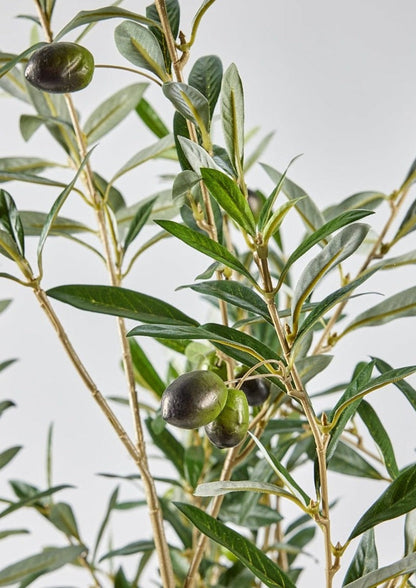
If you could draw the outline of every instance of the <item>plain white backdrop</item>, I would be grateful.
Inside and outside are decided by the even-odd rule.
[[[323,207],[363,190],[390,192],[399,186],[416,154],[416,41],[414,31],[416,4],[411,0],[351,0],[347,2],[324,0],[217,0],[202,22],[190,65],[199,55],[219,54],[225,67],[236,62],[245,88],[247,130],[260,125],[263,134],[275,129],[277,133],[262,160],[281,170],[294,155],[303,153],[290,175]],[[77,487],[63,492],[60,499],[73,503],[86,544],[93,542],[114,482],[97,476],[97,472],[135,473],[131,462],[75,373],[30,291],[4,280],[0,282],[0,299],[13,298],[13,304],[0,318],[0,361],[16,356],[20,361],[0,375],[0,400],[11,399],[19,406],[4,415],[0,424],[0,451],[16,443],[25,445],[18,457],[0,473],[0,496],[11,496],[6,479],[21,479],[45,488],[45,438],[49,424],[54,423],[54,484],[72,482]],[[163,298],[205,321],[208,308],[185,291],[175,292],[175,287],[192,281],[208,263],[202,256],[169,242],[160,244],[140,260],[125,285]],[[57,303],[56,308],[82,358],[105,395],[125,394],[115,325],[112,318],[88,314]],[[408,319],[375,330],[367,329],[343,341],[327,374],[310,383],[314,392],[347,378],[356,362],[376,354],[398,367],[415,363],[415,319]],[[107,283],[106,273],[95,258],[62,241],[51,239],[45,247],[45,288],[66,283]],[[330,493],[340,500],[333,514],[333,538],[343,543],[358,518],[383,489],[385,484],[330,474]],[[400,468],[415,460],[415,413],[395,388],[386,388],[371,399],[395,443]],[[0,104],[0,157],[24,155],[45,156],[64,161],[61,151],[50,151],[52,143],[47,133],[40,130],[27,145],[18,133],[19,115],[32,112],[29,106],[2,94]],[[108,178],[134,153],[153,141],[133,113],[97,147],[92,157],[95,169]],[[29,527],[33,534],[1,541],[0,567],[34,553],[44,544],[64,544],[62,539],[39,515],[23,510],[4,527]],[[18,14],[35,13],[31,0],[1,1],[0,6],[1,50],[18,53],[29,46],[30,20],[13,18]],[[73,97],[84,121],[95,106],[122,86],[138,81],[130,74],[99,69],[90,87]],[[119,184],[130,205],[162,188],[160,163],[138,169]],[[94,54],[97,63],[125,63],[115,50],[113,31],[118,21],[107,21],[96,26],[83,42]],[[115,547],[140,539],[147,522],[145,510],[114,514],[112,527]],[[14,183],[5,185],[22,209],[48,210],[58,193],[53,189]],[[389,563],[403,556],[401,523],[391,523],[377,529],[381,564]],[[410,266],[397,273],[393,281],[387,272],[373,282],[372,289],[387,295],[416,284],[416,269]],[[57,0],[55,33],[79,11],[108,5],[103,0]],[[38,588],[89,585],[84,573],[68,568],[32,584]],[[308,571],[301,576],[298,587],[322,586],[322,566],[304,557]],[[157,87],[149,87],[147,95],[168,123],[174,112]],[[182,28],[186,34],[201,0],[185,0],[182,7]],[[249,174],[250,185],[268,192],[273,186],[259,167]],[[161,347],[149,344],[147,348],[156,364],[163,367],[166,356]],[[141,489],[123,484],[121,499],[141,498]],[[125,0],[123,7],[143,14],[147,3],[141,0]],[[63,214],[76,217],[86,212],[77,202],[67,204]],[[313,479],[310,467],[299,472],[300,482],[312,491]],[[357,311],[381,299],[375,295],[353,302]],[[312,547],[313,555],[322,562],[322,543],[320,535]],[[116,407],[122,421],[131,430],[129,411]],[[293,243],[301,236],[301,226],[294,222]],[[0,259],[0,272],[12,269],[5,258]],[[160,461],[153,461],[154,472],[166,473]],[[414,232],[407,238],[406,249],[414,247]],[[340,586],[346,568],[336,578],[335,586]],[[346,561],[356,548],[351,545]],[[33,254],[36,242],[28,248]]]

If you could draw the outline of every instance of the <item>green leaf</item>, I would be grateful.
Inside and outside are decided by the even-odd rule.
[[[322,242],[326,243],[327,237],[337,230],[347,225],[357,221],[373,212],[365,210],[354,210],[342,213],[338,216],[323,225],[303,240],[301,244],[297,247],[289,257],[281,272],[278,283],[279,287],[283,282],[290,268],[293,264],[316,244]]]
[[[378,569],[378,556],[375,541],[374,530],[370,529],[364,533],[356,552],[351,562],[344,579],[343,584],[344,585],[357,579],[361,578],[367,574]]]
[[[139,541],[128,544],[120,548],[112,550],[108,552],[101,557],[99,561],[100,562],[113,557],[126,556],[147,551],[154,551],[155,546],[153,541]]]
[[[157,198],[153,198],[153,199],[145,201],[137,210],[131,222],[126,236],[124,242],[123,248],[125,253],[128,247],[134,240],[138,235],[146,223],[150,216],[151,212]]]
[[[23,259],[16,244],[14,240],[10,237],[9,233],[0,229],[0,253],[9,258],[14,260],[14,261]]]
[[[131,584],[127,579],[121,566],[117,571],[117,572],[114,578],[114,588],[131,588]]]
[[[339,203],[328,207],[322,212],[326,220],[331,220],[344,213],[358,209],[365,209],[373,211],[375,209],[384,201],[388,200],[388,196],[380,192],[374,191],[365,191],[352,195]]]
[[[263,318],[269,322],[272,322],[268,311],[267,306],[263,299],[250,288],[240,282],[232,280],[214,280],[183,286],[180,288],[189,288],[201,294],[221,299],[228,303],[252,313]]]
[[[202,445],[197,446],[193,445],[185,449],[184,460],[184,472],[186,479],[192,488],[195,488],[203,470],[205,462],[205,453]]]
[[[412,573],[416,570],[416,552],[392,564],[380,568],[367,574],[364,576],[348,584],[344,584],[344,588],[374,588],[382,584],[388,580],[399,577],[399,576]]]
[[[219,166],[203,147],[185,137],[179,136],[178,140],[183,153],[192,169],[199,175],[201,168],[207,168],[220,170]]]
[[[215,519],[194,506],[181,503],[176,503],[177,508],[203,533],[216,542],[228,549],[269,588],[295,588],[295,586],[288,576],[258,548],[250,541],[235,531],[227,527]]]
[[[409,555],[415,551],[416,551],[416,509],[407,513],[405,517],[405,525],[404,529],[405,539],[404,551],[405,555]]]
[[[209,55],[198,58],[193,66],[188,79],[189,85],[195,88],[206,97],[209,105],[210,120],[212,118],[218,98],[220,93],[223,70],[222,63],[218,56],[214,55]]]
[[[284,193],[289,200],[297,200],[296,209],[308,229],[312,231],[315,231],[325,223],[323,216],[311,198],[307,195],[305,191],[286,177],[282,189]],[[265,164],[261,164],[263,168],[275,184],[278,184],[283,174],[282,174],[273,168]]]
[[[65,236],[84,232],[95,233],[89,227],[75,220],[60,216],[56,216],[49,232],[49,236]],[[20,211],[20,215],[25,235],[28,236],[40,236],[42,229],[46,222],[48,214],[46,213],[35,211]]]
[[[0,362],[0,372],[2,371],[17,361],[18,360],[14,358],[12,359],[6,360],[2,362]],[[0,408],[2,404],[0,401]],[[0,411],[0,416],[1,414],[1,409]]]
[[[383,476],[353,448],[341,441],[339,441],[328,465],[328,469],[346,475],[350,475],[356,477],[362,477],[377,480],[382,480]]]
[[[99,529],[95,543],[91,560],[93,564],[96,561],[97,553],[104,534],[105,530],[108,525],[112,511],[114,510],[117,504],[118,497],[119,491],[119,487],[116,487],[112,493],[110,497],[104,517]]]
[[[191,170],[184,170],[179,173],[175,178],[172,188],[172,199],[182,199],[189,194],[194,186],[199,183],[200,179],[198,174]]]
[[[48,186],[63,187],[66,185],[61,182],[44,177],[34,174],[25,173],[21,172],[16,172],[0,171],[0,182],[17,181],[26,182],[32,184],[36,184]]]
[[[383,522],[400,516],[416,508],[416,465],[414,464],[404,469],[360,519],[349,536],[349,540],[358,536],[367,530]]]
[[[172,527],[178,537],[181,541],[185,549],[192,549],[192,532],[190,527],[178,511],[174,508],[170,499],[160,498],[160,504],[162,511],[164,521],[168,522]]]
[[[284,204],[275,211],[265,226],[263,235],[264,241],[267,244],[270,239],[274,236],[279,229],[287,213],[295,206],[297,202],[295,199]]]
[[[141,99],[134,109],[140,118],[149,129],[151,131],[159,138],[163,138],[169,134],[169,130],[164,123],[153,107],[145,98],[141,98]]]
[[[398,267],[402,266],[416,263],[416,249],[409,252],[392,258],[381,259],[381,261],[371,265],[371,269],[379,269],[384,270],[395,269]]]
[[[273,131],[264,136],[256,147],[245,160],[244,165],[244,172],[246,173],[259,159],[263,154],[266,149],[274,136],[275,132]]]
[[[59,485],[40,492],[36,492],[32,494],[27,496],[20,501],[12,504],[2,511],[0,513],[0,519],[15,511],[23,507],[31,506],[38,502],[42,499],[51,495],[63,489],[72,488],[72,486],[68,485]]]
[[[416,410],[416,391],[407,381],[402,380],[400,381],[392,382],[404,395],[415,410]],[[374,357],[373,360],[378,371],[383,374],[393,369],[388,363],[379,358]]]
[[[0,189],[0,226],[2,226],[15,244],[21,256],[24,257],[24,232],[22,223],[15,203],[11,195],[7,191]]]
[[[355,252],[364,239],[369,229],[369,225],[357,223],[342,229],[317,256],[308,263],[299,278],[295,288],[292,301],[293,333],[296,333],[298,329],[298,323],[303,304],[317,284],[328,271]]]
[[[37,249],[37,256],[39,269],[42,274],[42,256],[45,243],[57,216],[65,201],[71,192],[90,155],[92,151],[90,151],[83,160],[72,181],[68,184],[55,201],[47,217],[39,238]]]
[[[80,537],[78,528],[74,513],[70,505],[64,502],[60,502],[52,505],[51,509],[48,515],[48,518],[54,526],[70,537],[74,537],[80,541]]]
[[[134,22],[124,21],[115,28],[114,35],[115,41],[118,51],[129,61],[135,65],[150,71],[157,75],[163,82],[169,81],[170,77],[166,71],[164,58],[158,42],[154,34],[148,29]]]
[[[301,358],[296,361],[296,365],[303,384],[305,384],[309,381],[314,377],[326,369],[326,368],[332,360],[333,356],[332,355],[318,354],[317,355]]]
[[[58,548],[50,548],[36,555],[23,559],[0,570],[0,586],[5,586],[14,584],[29,575],[49,572],[60,568],[69,563],[73,563],[79,557],[86,552],[86,548],[83,545],[79,546],[73,546]]]
[[[42,171],[47,168],[54,167],[63,167],[56,163],[41,158],[33,157],[5,157],[0,159],[0,176],[2,172],[20,173],[24,173],[28,172],[34,174]]]
[[[263,494],[269,494],[287,498],[293,500],[293,495],[282,487],[275,484],[246,480],[243,481],[240,480],[236,481],[219,481],[200,484],[195,490],[194,495],[208,497],[224,495],[233,492],[255,492]]]
[[[4,539],[10,536],[21,534],[27,534],[31,533],[28,530],[24,529],[12,529],[8,530],[0,531],[0,540]]]
[[[56,287],[47,291],[48,296],[84,310],[128,318],[144,322],[155,323],[166,323],[176,325],[198,325],[196,321],[169,304],[161,300],[148,295],[131,290],[112,286],[98,285],[66,285]]]
[[[210,125],[210,114],[208,101],[203,94],[193,87],[182,82],[165,82],[162,88],[164,94],[172,103],[181,115],[198,126],[203,134],[209,131]]]
[[[121,209],[126,208],[126,203],[121,193],[112,185],[109,188],[109,184],[102,176],[95,172],[93,172],[94,185],[97,190],[102,198],[106,200],[109,206],[114,213],[116,213]]]
[[[1,469],[7,465],[17,454],[21,449],[23,447],[19,446],[13,446],[6,450],[1,453],[0,454],[0,469]]]
[[[0,79],[7,73],[16,65],[21,61],[22,61],[26,58],[32,53],[47,44],[44,42],[40,42],[33,45],[18,55],[14,55],[10,54],[10,60],[7,61],[4,66],[0,67]]]
[[[386,299],[382,302],[358,315],[345,329],[338,338],[340,338],[355,329],[365,326],[375,326],[385,324],[398,318],[416,316],[416,285],[394,295]]]
[[[128,160],[116,173],[111,180],[110,184],[114,184],[115,180],[136,167],[152,159],[163,157],[166,152],[174,147],[174,140],[172,135],[167,135],[153,144],[141,150]]]
[[[395,242],[415,230],[416,230],[416,199],[411,205],[407,211],[399,228],[394,238]]]
[[[256,227],[253,215],[246,199],[236,183],[223,173],[214,169],[204,168],[200,170],[204,182],[211,194],[232,219],[252,237],[256,236]]]
[[[168,232],[199,251],[241,274],[248,278],[251,282],[256,283],[254,279],[242,263],[222,245],[214,241],[205,235],[173,221],[164,220],[156,223]]]
[[[256,531],[261,527],[267,527],[283,519],[282,517],[276,509],[269,507],[261,503],[257,502],[245,514],[243,523],[246,528]],[[236,524],[241,524],[241,514],[242,504],[239,500],[238,502],[227,504],[226,508],[221,510],[220,517],[227,522],[233,522]]]
[[[357,411],[363,422],[367,428],[371,436],[383,455],[385,465],[389,474],[393,479],[397,477],[399,473],[399,469],[396,460],[393,446],[387,432],[374,409],[364,400],[362,400],[358,407]]]
[[[63,27],[55,37],[55,41],[59,40],[70,31],[80,26],[113,18],[121,18],[152,26],[158,26],[158,23],[141,15],[124,9],[117,6],[109,6],[94,10],[80,11],[72,20]]]
[[[6,310],[11,303],[13,301],[10,299],[2,299],[4,300],[0,300],[0,314]]]
[[[146,425],[153,442],[163,453],[169,461],[176,469],[181,477],[184,478],[184,468],[185,450],[181,443],[170,433],[166,427],[161,430],[156,431],[154,427],[155,421],[149,417],[146,420]]]
[[[135,83],[118,91],[103,102],[94,110],[85,123],[83,130],[89,144],[93,143],[105,135],[125,118],[136,106],[140,101],[144,92],[148,85],[143,83]]]
[[[135,378],[137,381],[154,392],[160,398],[166,386],[165,384],[158,374],[148,358],[136,340],[130,337],[129,342],[133,365]]]
[[[15,406],[15,403],[9,400],[4,400],[6,401],[0,401],[0,416],[8,409]]]
[[[233,165],[238,169],[243,161],[244,147],[244,97],[242,84],[236,65],[232,63],[225,72],[223,77],[221,93],[221,110],[224,138],[228,154]]]

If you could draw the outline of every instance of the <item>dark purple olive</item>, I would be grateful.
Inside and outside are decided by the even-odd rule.
[[[266,401],[269,396],[270,392],[270,383],[266,379],[262,378],[258,378],[250,380],[249,379],[245,380],[241,386],[241,390],[246,394],[247,401],[250,406],[257,406],[262,404]]]
[[[33,53],[30,58],[25,69],[25,76],[28,82],[38,89],[51,93],[68,93],[77,91],[86,87],[91,81],[94,71],[94,59],[91,53],[85,48],[75,43],[65,42],[53,42],[42,47]]]
[[[198,428],[206,425],[216,418],[224,408],[227,398],[228,391],[222,379],[212,371],[198,370],[182,374],[168,386],[161,397],[161,408],[162,418],[170,424],[186,429]]]
[[[205,431],[210,441],[220,449],[233,447],[241,443],[244,439],[247,433],[249,421],[249,412],[247,400],[244,393],[240,390],[234,389],[229,389],[226,403],[224,408],[217,418],[205,426]]]

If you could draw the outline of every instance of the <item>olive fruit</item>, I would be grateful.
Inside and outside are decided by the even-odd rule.
[[[250,406],[257,406],[263,404],[267,399],[270,393],[270,383],[266,379],[262,378],[258,378],[250,380],[248,379],[242,383],[241,388],[246,395],[247,401]]]
[[[170,424],[186,429],[190,429],[202,427],[214,420],[222,411],[226,403],[228,391],[222,379],[214,373],[206,370],[197,370],[181,375],[170,384],[163,393],[161,400],[161,410],[162,418]]]
[[[30,58],[25,69],[25,76],[28,82],[37,88],[50,93],[66,93],[78,91],[86,87],[91,81],[94,71],[94,59],[91,53],[85,48],[75,43],[67,42],[52,42],[42,47],[33,53]]]
[[[247,400],[245,394],[240,390],[232,388],[228,390],[228,397],[224,408],[217,418],[205,426],[205,431],[210,441],[220,449],[233,447],[242,442],[247,433],[249,421],[249,412]]]

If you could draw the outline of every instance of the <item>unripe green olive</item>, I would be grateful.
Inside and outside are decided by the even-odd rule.
[[[205,431],[209,439],[213,444],[222,449],[236,446],[243,441],[247,433],[249,421],[249,412],[247,400],[245,394],[240,390],[232,388],[228,390],[228,397],[224,408],[217,418],[205,426]]]
[[[85,48],[75,43],[65,42],[52,42],[42,47],[33,53],[30,58],[25,69],[25,76],[29,83],[41,90],[51,93],[66,93],[78,91],[86,87],[91,81],[94,71],[94,59],[91,53]]]
[[[241,390],[246,394],[247,401],[250,406],[258,406],[262,404],[266,401],[270,394],[270,385],[269,381],[263,378],[250,379],[245,380],[241,386]]]
[[[170,424],[186,429],[192,429],[204,426],[216,418],[224,408],[227,398],[228,391],[222,379],[214,373],[206,370],[198,370],[182,374],[168,386],[161,397],[161,413],[164,420]]]

